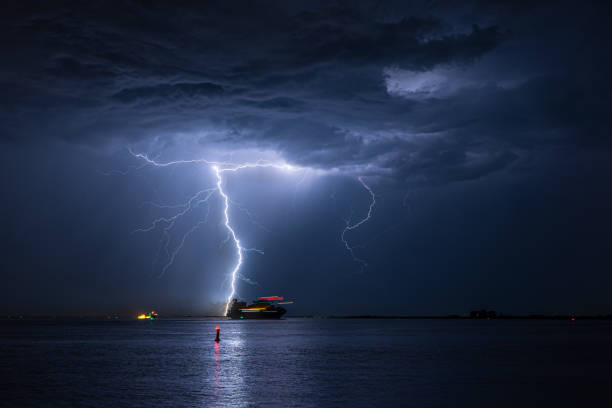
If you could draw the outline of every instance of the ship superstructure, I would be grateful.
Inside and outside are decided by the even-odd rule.
[[[265,297],[260,297],[251,304],[249,305],[245,302],[233,299],[226,316],[232,319],[278,319],[286,313],[286,309],[278,304],[288,304],[294,302],[283,302],[285,297],[279,296],[269,296]]]

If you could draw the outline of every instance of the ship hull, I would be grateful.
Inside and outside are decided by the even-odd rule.
[[[264,310],[257,312],[242,312],[242,319],[248,320],[253,319],[280,319],[285,313],[285,311],[273,310]]]
[[[251,312],[239,311],[232,313],[230,313],[228,317],[235,320],[239,319],[242,320],[252,320],[261,319],[266,320],[279,319],[287,312],[284,310],[271,310],[267,311],[257,311]]]
[[[276,300],[282,300],[282,297],[275,296],[273,297],[268,297],[260,298],[252,303],[251,305],[247,306],[246,302],[240,302],[236,299],[233,299],[231,306],[227,312],[226,316],[231,319],[238,320],[266,320],[279,319],[287,312],[284,308],[274,304],[272,302]]]

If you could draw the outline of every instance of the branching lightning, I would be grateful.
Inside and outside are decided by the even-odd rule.
[[[350,253],[354,261],[360,263],[361,265],[360,271],[362,272],[368,265],[366,261],[356,256],[354,251],[354,247],[350,246],[348,242],[345,237],[345,234],[349,231],[353,230],[361,226],[371,218],[374,207],[376,203],[376,198],[374,193],[370,187],[365,183],[362,177],[358,177],[358,180],[371,196],[371,200],[368,211],[367,215],[362,219],[356,223],[352,224],[350,223],[350,219],[346,221],[346,225],[341,234],[341,240],[344,244],[346,248]]]
[[[175,258],[182,248],[188,236],[190,235],[202,225],[207,221],[200,221],[185,233],[182,238],[178,246],[174,250],[171,255],[169,260],[163,267],[159,277],[163,276],[167,270],[173,263]]]
[[[163,229],[163,237],[160,243],[160,247],[154,261],[154,265],[159,257],[159,250],[163,244],[168,260],[157,277],[162,277],[168,269],[172,266],[177,255],[182,248],[187,237],[191,234],[207,220],[209,207],[207,209],[205,220],[199,222],[191,229],[184,234],[176,248],[170,253],[169,249],[170,239],[170,233],[178,220],[200,204],[207,202],[216,189],[212,188],[199,191],[192,196],[186,203],[174,205],[165,205],[149,202],[148,203],[158,208],[165,209],[182,209],[171,217],[161,217],[156,219],[147,227],[134,230],[133,233],[142,232],[148,232],[154,230],[160,225],[166,225]]]
[[[194,205],[198,205],[207,201],[216,189],[205,189],[207,190],[202,190],[194,194],[186,203],[177,205],[167,205],[155,204],[153,205],[159,208],[168,208],[172,209],[177,208],[182,208],[184,209],[173,216],[168,218],[164,217],[161,217],[154,220],[151,225],[145,228],[140,228],[133,231],[133,233],[140,232],[148,232],[155,229],[161,222],[167,224],[166,230],[169,231],[173,227],[177,220],[183,216],[192,209],[193,209]],[[197,200],[201,195],[206,195],[202,200]]]
[[[223,206],[223,223],[228,234],[223,243],[227,242],[231,239],[234,245],[236,253],[236,260],[229,275],[231,291],[227,298],[224,314],[226,314],[232,299],[236,293],[236,279],[241,279],[251,284],[258,284],[243,276],[240,272],[246,253],[252,251],[264,255],[261,249],[243,247],[231,222],[230,215],[230,203],[246,213],[251,222],[267,231],[267,229],[257,222],[247,209],[231,200],[224,188],[223,173],[256,168],[272,168],[287,171],[307,171],[308,169],[292,166],[286,163],[278,163],[261,160],[255,162],[239,164],[227,162],[215,162],[202,159],[182,160],[162,162],[150,158],[146,155],[129,150],[132,155],[156,167],[165,167],[183,164],[205,164],[213,170],[216,180],[216,187],[202,190],[194,194],[186,203],[177,205],[161,205],[149,202],[150,204],[159,208],[172,209],[180,209],[173,217],[161,217],[153,221],[149,227],[137,229],[133,232],[147,232],[155,229],[160,225],[165,225],[163,231],[165,242],[165,249],[168,259],[159,276],[163,275],[172,265],[177,255],[183,246],[187,237],[203,224],[205,220],[199,222],[185,233],[176,248],[171,253],[168,248],[170,239],[169,233],[179,219],[200,204],[206,203],[214,192],[218,192],[221,197]],[[345,236],[347,232],[354,230],[362,225],[371,218],[376,201],[376,197],[373,191],[365,182],[361,176],[358,180],[371,196],[371,200],[367,214],[364,218],[355,223],[351,224],[350,219],[346,221],[346,225],[341,234],[341,240],[351,255],[354,261],[361,264],[361,272],[367,265],[366,261],[356,256],[353,246],[349,244]],[[299,183],[303,182],[305,176],[304,173]]]
[[[225,162],[214,162],[203,159],[185,160],[162,162],[151,159],[145,154],[135,153],[129,150],[134,157],[144,160],[148,164],[158,167],[166,167],[181,164],[205,164],[210,166],[216,175],[216,188],[202,190],[193,195],[186,204],[167,206],[150,203],[160,208],[178,208],[182,210],[171,217],[161,217],[155,220],[149,227],[137,229],[133,232],[147,232],[156,228],[160,224],[165,224],[164,235],[166,240],[165,249],[169,259],[159,276],[162,276],[173,263],[176,256],[184,245],[186,238],[206,221],[201,221],[184,234],[179,244],[172,253],[168,253],[169,232],[174,226],[177,220],[186,214],[195,206],[207,201],[214,191],[218,191],[223,201],[224,225],[228,232],[228,236],[225,241],[232,240],[236,250],[237,259],[230,273],[230,280],[231,292],[227,299],[224,315],[226,314],[230,303],[236,292],[236,279],[239,278],[253,284],[257,284],[239,273],[246,252],[256,252],[263,255],[263,251],[256,248],[246,248],[242,246],[231,223],[229,213],[230,203],[235,204],[226,193],[223,187],[224,181],[222,175],[226,172],[236,172],[240,170],[255,168],[273,168],[286,171],[304,170],[286,163],[273,163],[261,160],[253,163],[238,164]],[[248,210],[238,205],[241,210],[245,212],[253,223],[263,229],[267,230],[264,226],[257,222]]]
[[[265,226],[258,221],[248,209],[241,204],[233,200],[230,200],[230,205],[231,203],[232,207],[237,208],[245,214],[251,223],[264,231],[269,232],[271,231]]]
[[[234,172],[245,169],[260,167],[270,167],[287,171],[291,171],[296,168],[287,164],[277,164],[258,161],[259,162],[239,165],[232,167],[221,167],[215,163],[212,167],[217,179],[217,188],[224,201],[224,214],[225,226],[232,238],[237,251],[237,260],[235,265],[231,272],[231,292],[228,297],[224,313],[226,315],[231,301],[236,292],[235,283],[239,271],[243,261],[244,252],[251,250],[264,254],[262,250],[250,249],[242,247],[230,222],[229,213],[228,214],[230,199],[223,189],[223,182],[222,173],[227,172]]]
[[[222,188],[223,181],[219,167],[215,165],[213,169],[217,178],[217,188],[224,201],[224,209],[225,225],[232,237],[236,248],[238,259],[231,273],[231,292],[226,303],[224,315],[226,315],[231,300],[235,293],[235,279],[243,260],[243,249],[238,239],[234,230],[231,226],[228,212],[229,208],[229,198]]]

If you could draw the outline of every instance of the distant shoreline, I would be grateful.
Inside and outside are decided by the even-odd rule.
[[[317,319],[393,319],[428,319],[469,320],[612,320],[612,314],[588,315],[556,315],[530,314],[528,315],[499,315],[491,318],[473,317],[466,315],[434,315],[430,316],[408,315],[389,316],[381,315],[331,315],[327,316],[319,315],[290,315],[286,318]],[[118,320],[124,321],[129,320],[136,320],[135,316],[127,315],[106,316],[100,315],[77,316],[61,315],[54,316],[48,315],[5,315],[0,317],[0,321],[39,320],[111,320],[109,321]],[[162,316],[158,319],[194,319],[211,318],[224,319],[224,316],[206,315],[169,315]]]

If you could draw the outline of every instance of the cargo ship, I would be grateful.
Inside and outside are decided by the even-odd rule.
[[[240,301],[234,298],[228,310],[226,316],[232,319],[279,319],[286,313],[286,309],[278,304],[290,304],[294,302],[284,302],[284,298],[281,296],[268,296],[266,297],[260,297],[251,304],[247,306],[246,302]]]

